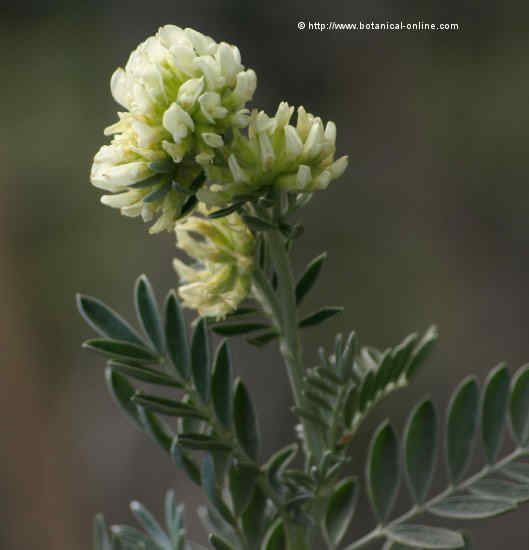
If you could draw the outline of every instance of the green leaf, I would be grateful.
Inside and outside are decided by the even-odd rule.
[[[163,355],[165,352],[165,344],[161,318],[153,289],[146,275],[142,275],[136,280],[135,293],[135,305],[138,318],[144,331],[153,347]]]
[[[99,334],[114,340],[126,341],[144,347],[144,343],[138,334],[124,319],[98,299],[80,294],[77,294],[76,299],[79,312],[86,322]]]
[[[470,490],[474,493],[488,497],[509,500],[519,503],[529,500],[529,486],[503,480],[488,478],[490,479],[482,479],[474,483],[470,486]]]
[[[382,522],[386,520],[390,513],[398,493],[399,483],[398,441],[391,426],[386,420],[377,430],[371,441],[368,456],[366,477],[369,498],[373,509],[378,519]]]
[[[83,347],[90,349],[109,357],[117,359],[131,359],[138,362],[145,363],[156,364],[159,362],[159,358],[146,348],[124,341],[101,339],[92,339],[83,343]]]
[[[184,536],[183,531],[183,511],[184,507],[183,504],[177,504],[174,490],[168,490],[166,494],[165,503],[165,518],[168,532],[177,550],[181,550],[179,544],[181,542],[183,543]]]
[[[172,290],[167,297],[165,305],[165,335],[169,357],[178,374],[185,380],[189,378],[190,370],[190,357],[185,324],[179,303],[175,293]]]
[[[523,483],[529,484],[529,463],[521,462],[514,462],[507,465],[500,469],[503,474],[510,478]]]
[[[183,217],[189,213],[194,209],[198,202],[196,195],[190,195],[183,205],[181,209],[179,218]]]
[[[106,524],[104,518],[102,514],[97,514],[94,519],[93,528],[93,534],[94,544],[95,550],[112,550],[112,546],[110,540],[108,536]]]
[[[419,504],[423,504],[431,485],[437,453],[437,426],[435,408],[430,400],[425,400],[416,407],[410,415],[405,429],[404,440],[404,461],[406,476],[411,494],[415,502]]]
[[[231,451],[232,449],[229,444],[222,442],[215,438],[204,434],[181,434],[177,436],[177,440],[180,445],[186,449],[194,450],[217,451]]]
[[[468,377],[458,386],[451,399],[448,409],[445,446],[448,471],[451,481],[456,483],[462,478],[470,461],[473,441],[478,422],[479,391],[477,383],[474,377]]]
[[[260,347],[265,345],[279,337],[279,335],[276,331],[272,330],[254,337],[247,338],[247,342],[255,346]]]
[[[359,391],[358,404],[358,408],[361,412],[365,410],[369,402],[373,399],[374,395],[375,386],[376,380],[376,376],[374,371],[372,371],[367,374],[362,383],[362,385]]]
[[[160,173],[158,173],[148,177],[145,179],[128,185],[127,187],[134,189],[139,189],[149,187],[151,187],[164,181],[166,181],[167,175]]]
[[[113,525],[110,529],[112,534],[112,538],[116,547],[120,550],[123,548],[127,550],[131,549],[154,550],[153,545],[149,537],[144,533],[135,528],[125,525]],[[116,544],[116,538],[119,543],[120,544]]]
[[[334,489],[333,494],[331,495],[325,516],[324,523],[326,535],[333,548],[339,544],[345,534],[353,516],[358,499],[359,491],[356,479],[349,477],[340,482]]]
[[[152,384],[181,388],[183,388],[182,384],[173,378],[160,371],[152,369],[139,365],[130,365],[113,360],[109,362],[109,366],[113,367],[115,371],[135,379]]]
[[[265,517],[266,501],[267,501],[266,497],[258,485],[256,485],[250,502],[242,516],[242,527],[248,544],[248,548],[257,549],[259,546],[264,533],[266,516]]]
[[[239,463],[231,465],[229,472],[229,491],[232,498],[233,506],[233,511],[236,517],[241,516],[251,500],[256,480],[259,474],[259,472],[254,465],[247,465]]]
[[[146,395],[140,392],[137,392],[131,399],[139,405],[153,411],[167,416],[196,418],[203,419],[207,418],[204,414],[200,412],[194,407],[181,401],[156,396]]]
[[[507,410],[509,395],[510,376],[506,365],[498,365],[489,375],[486,380],[483,395],[481,409],[481,433],[487,460],[489,464],[494,463],[501,445]]]
[[[209,500],[225,521],[233,525],[236,523],[231,513],[219,494],[217,487],[214,463],[212,458],[208,453],[202,459],[200,468],[201,476],[201,482],[202,488]]]
[[[130,508],[134,516],[154,542],[163,550],[174,550],[171,542],[159,524],[145,507],[139,501],[134,501],[130,503]]]
[[[406,524],[402,525],[398,525],[386,530],[389,539],[395,542],[409,546],[413,548],[420,548],[425,550],[448,549],[462,548],[464,545],[464,539],[459,533],[442,528],[419,525]]]
[[[155,416],[152,412],[141,407],[138,407],[138,414],[145,431],[166,451],[170,452],[172,441],[174,437],[174,433],[168,428],[168,426]]]
[[[307,294],[310,292],[317,280],[320,274],[323,264],[327,257],[327,253],[325,252],[312,260],[307,266],[304,272],[297,283],[295,291],[296,297],[296,304],[299,305]]]
[[[392,369],[390,379],[394,381],[398,381],[406,370],[413,354],[413,350],[418,337],[417,333],[413,333],[408,336],[397,346],[392,351]]]
[[[430,354],[438,338],[438,332],[436,326],[431,326],[417,345],[412,353],[406,368],[406,377],[409,381],[414,377],[422,366],[424,362]]]
[[[428,506],[428,511],[436,516],[448,518],[466,520],[483,519],[502,514],[512,509],[517,505],[511,500],[506,500],[487,498],[474,495],[459,495],[455,496],[450,496],[434,504]]]
[[[188,454],[180,445],[178,441],[178,437],[174,437],[171,449],[171,454],[175,462],[186,474],[191,481],[198,485],[201,485],[200,475],[200,471],[198,467]]]
[[[191,367],[193,380],[195,387],[203,402],[207,403],[209,399],[209,390],[210,378],[209,367],[211,354],[206,322],[204,318],[201,318],[198,323],[193,334],[191,349]]]
[[[211,329],[216,333],[223,336],[231,336],[247,334],[255,331],[268,329],[271,327],[265,323],[232,323],[230,324],[225,324],[212,326]]]
[[[223,424],[228,427],[232,425],[233,409],[232,380],[232,370],[230,353],[226,342],[222,342],[217,351],[214,366],[211,383],[212,387],[211,393],[214,411],[219,421]]]
[[[249,215],[243,213],[241,216],[246,225],[251,229],[255,231],[267,231],[275,229],[275,226],[267,221],[257,217]]]
[[[278,518],[269,528],[264,537],[263,542],[261,548],[263,550],[287,550],[284,526],[282,518]]]
[[[511,425],[513,434],[517,442],[522,446],[526,446],[529,441],[529,365],[525,365],[518,370],[514,377],[512,382],[511,397],[509,407]]]
[[[259,451],[259,433],[257,419],[254,407],[246,388],[239,378],[236,382],[233,407],[235,431],[238,441],[251,459],[257,462]]]
[[[239,201],[225,208],[217,210],[209,214],[207,218],[215,219],[227,216],[232,213],[236,211],[240,208],[245,204],[246,200],[244,201]]]
[[[209,536],[209,541],[212,547],[216,550],[235,550],[235,548],[227,543],[222,539],[212,532]]]
[[[305,328],[315,326],[338,314],[342,313],[344,309],[343,307],[334,307],[328,306],[322,308],[314,313],[310,314],[304,318],[299,322],[299,328]]]
[[[172,185],[171,187],[171,182],[167,181],[168,182],[163,183],[158,187],[143,197],[143,202],[147,203],[151,202],[160,201],[164,199],[167,194],[171,191]]]
[[[295,457],[298,451],[298,443],[293,443],[276,452],[267,462],[264,467],[269,482],[272,487],[278,490],[280,486],[280,479],[284,470],[285,470]]]
[[[132,387],[124,376],[116,372],[111,367],[107,367],[105,371],[105,375],[108,388],[115,401],[134,421],[143,430],[143,425],[138,412],[138,408],[131,398],[136,394],[136,390]]]
[[[346,427],[350,427],[354,418],[354,414],[357,410],[358,398],[358,389],[356,386],[352,386],[348,392],[346,396],[344,408],[344,421]]]

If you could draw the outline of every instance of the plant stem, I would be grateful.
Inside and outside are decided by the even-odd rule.
[[[511,453],[493,465],[487,465],[478,472],[457,486],[450,486],[446,489],[425,503],[419,506],[415,506],[408,511],[385,526],[378,526],[372,531],[348,546],[343,550],[357,550],[366,546],[373,540],[380,537],[386,536],[386,532],[392,528],[411,519],[416,516],[425,512],[429,507],[434,505],[451,495],[455,491],[464,490],[487,475],[500,469],[522,455],[528,452],[518,447]]]

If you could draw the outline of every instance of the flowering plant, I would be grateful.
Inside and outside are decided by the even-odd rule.
[[[529,497],[529,463],[520,459],[529,455],[529,366],[521,367],[512,378],[503,363],[492,370],[480,391],[476,378],[468,376],[455,391],[447,409],[444,433],[439,435],[437,412],[428,398],[411,410],[401,441],[387,420],[374,433],[367,454],[364,480],[343,473],[356,434],[364,419],[385,396],[407,386],[421,369],[438,336],[433,327],[383,351],[359,345],[355,334],[337,335],[330,351],[320,347],[318,366],[306,369],[298,332],[341,313],[341,307],[325,307],[305,317],[298,317],[298,307],[317,281],[326,255],[317,256],[295,282],[289,258],[303,227],[292,218],[318,192],[344,173],[348,157],[335,158],[336,126],[298,108],[295,125],[290,123],[295,109],[282,101],[273,116],[246,107],[257,86],[255,71],[242,67],[239,49],[190,30],[167,25],[139,46],[111,79],[112,95],[125,110],[105,133],[115,137],[95,155],[91,173],[91,184],[110,193],[101,197],[102,203],[147,221],[159,215],[149,231],[175,230],[177,245],[191,261],[174,260],[180,286],[166,297],[162,313],[147,277],[138,277],[134,294],[141,334],[100,300],[79,294],[78,310],[99,336],[83,345],[107,357],[106,378],[111,394],[140,430],[148,434],[205,493],[208,506],[199,511],[213,548],[220,550],[306,550],[310,548],[357,550],[379,540],[385,550],[469,548],[469,536],[452,529],[430,525],[428,518],[416,523],[416,516],[428,514],[446,519],[484,519],[510,510]],[[234,380],[227,338],[243,335],[255,347],[278,341],[293,394],[293,412],[299,419],[296,440],[264,461],[261,455],[258,417],[247,387],[241,379]],[[160,550],[196,550],[203,547],[191,541],[183,527],[182,505],[177,505],[173,491],[166,496],[166,529],[162,528],[142,505],[134,501],[130,508],[144,530],[115,525],[108,531],[101,515],[95,521],[95,550],[139,549]],[[344,543],[363,484],[378,525],[359,539]],[[436,495],[428,498],[440,448],[444,451],[449,486]],[[396,518],[391,516],[401,481],[405,480],[413,504],[409,511]],[[474,442],[479,435],[487,465],[466,478]],[[182,306],[197,312],[190,342],[182,314]],[[507,423],[514,441],[513,451],[498,459]],[[212,357],[209,332],[225,337]],[[161,387],[172,392],[161,395],[151,387]],[[176,419],[172,425],[161,418]]]

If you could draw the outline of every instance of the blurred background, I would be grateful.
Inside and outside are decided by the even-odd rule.
[[[133,281],[142,272],[148,273],[160,297],[177,283],[169,263],[175,252],[173,235],[148,236],[146,226],[99,204],[99,193],[87,182],[91,158],[104,141],[103,128],[114,121],[117,108],[110,95],[109,76],[137,44],[166,22],[190,27],[240,46],[244,64],[256,70],[261,80],[253,103],[271,112],[283,98],[338,123],[338,153],[350,155],[350,167],[343,178],[315,198],[304,213],[305,233],[294,252],[297,270],[324,248],[330,253],[319,286],[304,306],[308,310],[324,303],[346,305],[345,315],[303,335],[307,365],[315,361],[317,340],[329,344],[335,332],[356,329],[363,343],[383,348],[434,322],[442,335],[434,357],[414,386],[389,398],[364,426],[353,454],[353,471],[363,468],[367,439],[378,422],[390,414],[399,432],[412,405],[427,393],[443,408],[454,385],[471,371],[481,378],[501,359],[516,368],[529,358],[529,188],[527,178],[529,111],[529,47],[526,4],[514,13],[504,3],[449,3],[341,1],[248,2],[240,0],[138,2],[35,0],[2,7],[0,42],[3,68],[0,155],[4,172],[0,184],[0,342],[2,375],[0,465],[0,548],[13,549],[66,550],[91,548],[91,520],[101,510],[110,523],[129,522],[128,501],[137,498],[160,515],[165,490],[172,487],[187,504],[188,529],[197,541],[206,541],[194,511],[202,497],[152,442],[137,432],[111,401],[104,384],[102,360],[79,347],[92,333],[75,311],[75,291],[97,296],[131,318]],[[236,340],[232,346],[238,369],[255,396],[264,436],[264,457],[292,438],[293,422],[286,378],[273,344],[262,353]],[[529,547],[528,507],[515,513],[472,526],[478,549]],[[459,32],[299,31],[296,23],[386,21],[459,23]],[[373,520],[363,506],[355,532],[366,532]]]

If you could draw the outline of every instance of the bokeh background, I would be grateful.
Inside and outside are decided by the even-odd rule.
[[[109,91],[109,76],[139,42],[166,22],[191,27],[240,46],[245,65],[255,68],[260,80],[254,104],[271,111],[284,98],[338,123],[338,153],[350,155],[350,168],[341,180],[315,198],[303,215],[306,231],[294,254],[297,269],[325,248],[330,254],[320,285],[307,302],[307,310],[323,303],[346,305],[345,316],[304,334],[306,363],[314,361],[317,340],[329,343],[335,332],[356,328],[363,343],[384,347],[435,321],[442,335],[436,354],[415,385],[386,401],[364,427],[353,453],[353,471],[362,469],[367,439],[377,423],[390,414],[399,431],[412,404],[427,393],[443,408],[456,382],[472,371],[482,379],[488,369],[504,358],[515,368],[529,358],[529,188],[527,184],[529,109],[527,6],[513,11],[504,3],[450,3],[339,1],[246,2],[242,0],[125,2],[44,0],[14,3],[2,8],[0,41],[3,71],[0,153],[2,172],[0,187],[0,359],[3,384],[0,393],[0,548],[11,549],[67,550],[91,548],[91,519],[102,510],[110,523],[130,522],[127,502],[136,498],[161,514],[163,494],[171,486],[187,504],[188,529],[199,542],[206,539],[194,513],[201,497],[153,443],[136,431],[108,397],[103,381],[103,361],[80,349],[81,340],[92,335],[75,310],[75,291],[97,296],[131,317],[131,289],[136,276],[146,271],[161,296],[177,282],[169,264],[175,249],[172,235],[148,236],[144,225],[98,204],[99,193],[87,183],[91,158],[104,140],[102,129],[114,120],[116,108]],[[238,369],[255,397],[263,429],[266,456],[293,436],[287,382],[274,347],[260,353],[241,342],[232,343]],[[528,509],[522,507],[517,513],[473,526],[477,549],[529,547]],[[298,22],[413,21],[459,23],[458,32],[299,31]],[[373,519],[361,510],[355,532],[366,532]]]

